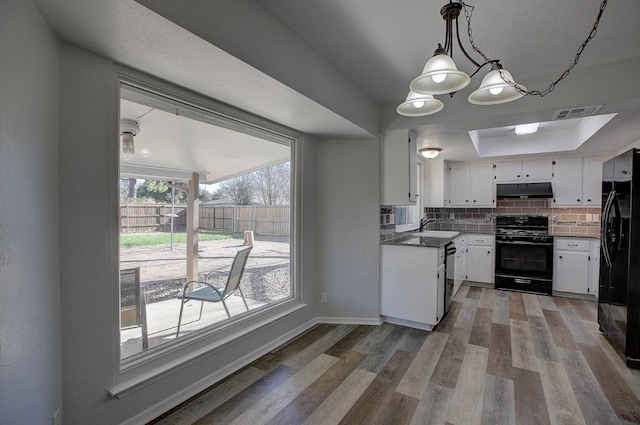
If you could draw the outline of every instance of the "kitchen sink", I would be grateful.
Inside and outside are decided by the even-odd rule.
[[[460,233],[456,231],[444,231],[432,230],[430,231],[426,231],[414,233],[413,235],[422,237],[443,238],[452,238],[459,235]]]

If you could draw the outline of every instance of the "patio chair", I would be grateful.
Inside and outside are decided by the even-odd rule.
[[[140,267],[125,269],[120,270],[121,311],[121,329],[127,329],[135,327],[141,327],[142,337],[142,344],[143,350],[148,349],[148,341],[146,311],[146,301],[144,296],[141,292],[140,283]]]
[[[237,291],[241,296],[247,311],[249,310],[248,305],[240,287],[242,277],[248,257],[252,247],[249,247],[244,249],[238,250],[235,256],[229,273],[213,271],[206,274],[203,281],[192,281],[185,284],[182,291],[180,312],[179,317],[176,334],[176,339],[179,335],[184,305],[190,300],[197,300],[201,301],[201,306],[198,321],[202,316],[204,302],[221,302],[224,307],[226,314],[230,319],[231,316],[225,300],[230,296]],[[227,276],[225,287],[218,288],[209,281],[212,276],[219,273],[223,273]],[[195,283],[202,285],[194,289],[190,289]]]

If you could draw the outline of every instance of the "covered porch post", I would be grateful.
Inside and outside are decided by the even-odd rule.
[[[186,254],[187,258],[187,281],[198,281],[198,242],[199,220],[199,173],[193,173],[191,179],[188,184],[187,199],[187,221],[186,219],[187,232],[186,236],[187,250]]]

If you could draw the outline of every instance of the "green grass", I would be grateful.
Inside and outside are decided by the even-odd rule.
[[[167,245],[171,243],[171,237],[170,233],[150,233],[146,234],[120,234],[120,247],[133,247],[155,245]],[[199,241],[205,241],[229,239],[239,239],[243,238],[243,233],[199,233],[198,237]],[[186,233],[173,233],[173,243],[186,243]]]

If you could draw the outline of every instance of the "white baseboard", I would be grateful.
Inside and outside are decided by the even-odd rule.
[[[367,325],[380,325],[384,322],[381,317],[369,318],[342,317],[319,317],[315,319],[317,319],[318,323],[327,324],[344,324]]]
[[[244,367],[262,356],[283,345],[292,339],[308,330],[319,323],[318,318],[314,318],[279,337],[267,344],[242,357],[180,391],[122,423],[120,425],[143,425],[149,422],[168,410],[167,406],[174,407],[194,396],[212,385]]]
[[[384,322],[386,322],[402,326],[410,327],[429,331],[433,330],[434,326],[428,324],[406,320],[390,317],[384,316]]]

